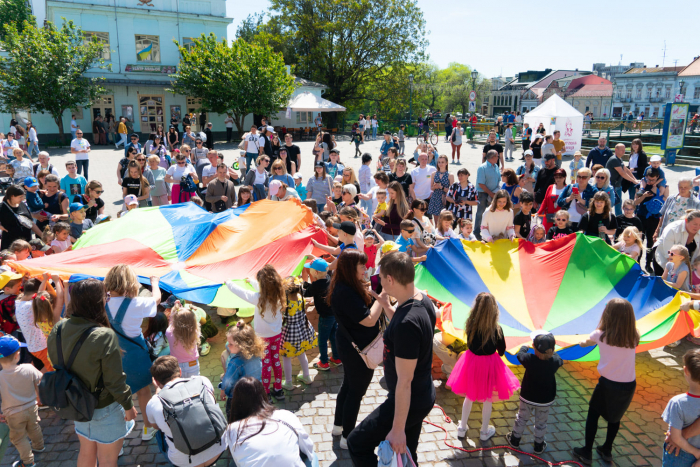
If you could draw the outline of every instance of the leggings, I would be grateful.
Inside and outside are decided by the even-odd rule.
[[[263,338],[266,344],[262,367],[262,382],[265,388],[265,392],[269,394],[269,388],[271,377],[271,373],[274,373],[274,377],[273,386],[275,390],[281,390],[282,372],[282,367],[280,362],[279,353],[282,334],[281,333],[275,336],[267,338]]]
[[[585,428],[585,449],[592,451],[593,446],[598,427],[598,421],[601,415],[594,407],[590,406],[589,407]],[[620,427],[620,421],[614,423],[608,422],[606,437],[604,444],[599,447],[604,451],[609,453],[612,449],[612,446]]]
[[[284,368],[285,382],[291,384],[293,375],[292,364],[292,358],[284,356],[282,357]],[[303,353],[299,355],[298,354],[297,358],[300,364],[304,378],[308,379],[310,378],[308,360],[306,355],[307,354]]]

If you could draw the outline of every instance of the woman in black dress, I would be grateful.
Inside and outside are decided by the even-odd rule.
[[[0,242],[0,249],[5,250],[16,240],[21,239],[29,242],[32,237],[32,231],[40,238],[42,233],[33,221],[32,216],[25,202],[25,192],[23,188],[17,185],[11,185],[6,191],[0,209],[0,224],[4,229]]]

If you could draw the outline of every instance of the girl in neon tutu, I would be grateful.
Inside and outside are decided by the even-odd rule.
[[[468,429],[467,422],[474,401],[483,402],[480,439],[485,442],[495,434],[495,427],[489,424],[493,400],[507,400],[520,386],[519,381],[501,359],[505,352],[506,345],[502,329],[498,324],[499,312],[495,297],[489,293],[484,292],[477,295],[465,326],[468,348],[459,358],[447,382],[447,386],[456,394],[465,397],[462,412],[462,418],[458,427],[458,438],[464,438]]]

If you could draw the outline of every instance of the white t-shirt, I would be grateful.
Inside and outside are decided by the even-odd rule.
[[[224,121],[226,129],[227,128],[233,128],[233,122],[234,122],[232,117],[227,117]]]
[[[37,140],[37,135],[36,131],[33,126],[29,131],[28,137],[29,141],[34,142],[38,141]]]
[[[374,128],[378,127],[378,121],[376,119],[372,119],[371,121],[371,125],[373,129]]]
[[[205,166],[202,170],[202,179],[206,178],[204,177],[209,177],[216,174],[217,168],[215,165],[209,165]],[[204,188],[201,193],[207,193],[207,188],[206,190],[207,184],[202,183],[204,184]]]
[[[157,306],[155,300],[150,297],[134,297],[131,301],[123,319],[122,328],[127,337],[137,337],[142,334],[141,326],[143,318],[150,318],[155,316],[157,311]],[[112,319],[115,318],[122,303],[125,297],[111,297],[107,305]]]
[[[229,425],[226,436],[228,445],[233,459],[238,466],[255,467],[280,466],[291,467],[304,467],[299,454],[300,450],[306,454],[309,458],[313,457],[314,449],[312,441],[296,415],[286,410],[275,410],[267,421],[261,433],[251,437],[251,435],[261,429],[261,421],[251,419],[235,422]],[[245,440],[236,446],[238,438],[239,428],[245,423],[247,424],[245,430],[241,435]],[[274,420],[281,420],[295,428],[297,435],[286,425],[274,422]]]
[[[177,165],[177,163],[175,163],[169,167],[167,171],[167,175],[171,175],[174,179],[174,183],[179,183],[182,177],[191,174],[196,177],[196,170],[191,164],[187,164],[184,166]]]
[[[90,146],[89,142],[84,138],[77,138],[72,140],[71,145],[71,149],[74,149],[78,151],[87,150]],[[76,160],[88,160],[88,153],[76,153],[75,156]]]
[[[168,457],[172,464],[182,466],[202,464],[217,456],[227,448],[227,436],[223,434],[221,444],[215,444],[206,450],[198,454],[191,456],[185,454],[176,449],[170,438],[172,438],[172,432],[165,420],[162,402],[158,396],[153,396],[147,404],[146,412],[146,416],[151,423],[156,424],[163,433],[168,447]],[[217,404],[213,395],[213,387],[211,381],[203,376],[196,376],[191,379],[198,378],[202,379],[204,384],[211,392],[207,392],[206,396],[209,402],[214,405]],[[164,385],[164,389],[169,387],[182,378],[178,378]]]
[[[255,179],[254,184],[257,185],[264,185],[266,177],[266,173],[264,170],[262,173],[256,169],[254,171],[255,175]]]
[[[2,145],[2,151],[4,156],[12,155],[12,150],[15,148],[19,149],[19,143],[15,140],[13,140],[11,144],[8,140],[4,140],[3,144]]]
[[[16,159],[10,162],[10,164],[15,170],[14,179],[24,179],[27,177],[33,177],[33,165],[31,161],[23,157],[22,162]]]
[[[419,166],[415,168],[411,171],[411,176],[414,183],[414,190],[415,194],[418,199],[428,199],[431,195],[432,191],[431,186],[431,182],[432,174],[436,172],[436,168],[430,165],[426,165],[424,169]]]
[[[258,134],[254,134],[250,133],[246,138],[247,144],[246,153],[259,153],[259,148],[264,147],[265,143],[264,137],[263,137]]]
[[[31,300],[27,301],[23,301],[17,300],[15,303],[15,313],[17,322],[23,334],[29,352],[35,353],[47,348],[46,338],[41,330],[34,324],[34,320]]]
[[[72,245],[70,240],[69,238],[63,241],[60,241],[56,239],[52,240],[51,245],[53,247],[57,247],[54,249],[56,253],[60,253],[68,249]]]

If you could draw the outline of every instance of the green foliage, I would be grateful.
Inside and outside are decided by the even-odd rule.
[[[16,109],[24,109],[34,112],[49,113],[56,123],[63,142],[63,112],[81,106],[89,107],[92,101],[107,91],[99,84],[105,78],[89,78],[84,76],[85,72],[93,68],[108,68],[100,57],[104,46],[96,39],[84,43],[82,31],[70,21],[65,21],[60,29],[49,22],[42,28],[38,28],[33,24],[25,21],[22,25],[23,32],[19,32],[17,25],[11,23],[4,26],[5,38],[1,44],[6,53],[0,56],[0,110],[11,113]]]
[[[25,21],[35,25],[35,18],[31,13],[31,8],[26,0],[0,0],[0,25],[5,25],[14,24],[20,33],[23,31]],[[5,40],[5,32],[4,28],[0,27],[0,41]]]
[[[231,113],[239,132],[243,132],[243,118],[250,113],[265,115],[273,115],[286,106],[295,88],[294,78],[287,73],[281,54],[276,53],[268,46],[247,42],[241,38],[228,45],[226,38],[219,42],[213,33],[206,37],[203,33],[200,38],[194,39],[188,50],[178,44],[180,55],[180,64],[176,74],[170,76],[174,79],[172,92],[201,98],[203,110],[222,114]]]
[[[236,31],[236,38],[240,38],[247,42],[253,42],[255,39],[255,37],[258,33],[258,29],[262,26],[263,22],[263,14],[251,14],[246,19],[241,22]]]

